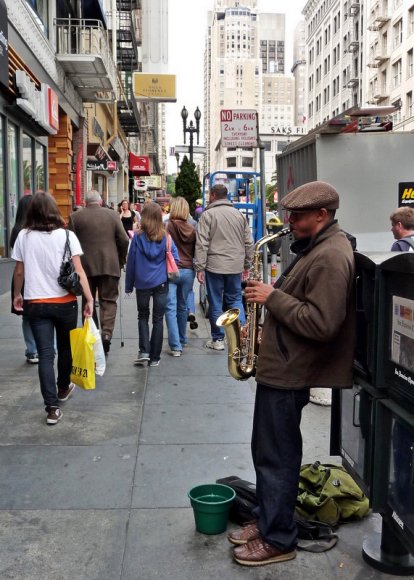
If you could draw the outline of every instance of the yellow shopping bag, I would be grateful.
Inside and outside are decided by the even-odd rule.
[[[70,338],[72,357],[72,371],[70,377],[71,381],[80,387],[86,390],[90,390],[95,389],[95,366],[93,345],[96,339],[90,331],[89,326],[89,319],[86,317],[83,327],[74,329],[70,331]]]

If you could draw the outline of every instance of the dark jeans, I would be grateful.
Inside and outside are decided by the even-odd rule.
[[[59,406],[56,387],[64,389],[70,384],[70,376],[72,365],[72,358],[70,344],[70,330],[77,327],[78,307],[77,301],[66,303],[28,303],[25,312],[29,320],[37,348],[39,359],[38,371],[41,391],[46,409]],[[58,374],[57,381],[55,380],[54,361],[55,356],[54,337],[55,331],[58,357],[57,362],[57,368]]]
[[[140,354],[148,354],[151,361],[159,361],[161,352],[163,340],[163,319],[165,311],[168,293],[168,282],[150,289],[140,290],[136,289],[136,296],[138,312],[138,320],[139,350]],[[152,312],[152,325],[151,338],[149,330],[150,300],[152,296],[153,301]]]
[[[303,408],[309,401],[309,388],[298,390],[280,389],[264,386],[258,382],[256,394],[251,448],[256,475],[257,494],[259,505],[254,511],[260,533],[266,542],[284,551],[296,547],[297,531],[294,521],[294,511],[298,491],[299,475],[302,458],[302,439],[300,429],[301,413]]]

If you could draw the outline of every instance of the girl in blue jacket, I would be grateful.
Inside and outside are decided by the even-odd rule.
[[[168,286],[166,260],[166,247],[167,235],[162,222],[162,209],[157,203],[149,203],[144,206],[141,216],[141,229],[132,239],[127,261],[125,288],[126,293],[130,294],[135,286],[136,293],[138,316],[139,353],[135,363],[142,365],[149,361],[149,366],[154,367],[159,365],[163,339],[163,321],[168,293]],[[171,250],[176,262],[179,258],[178,251],[173,241],[171,241]],[[150,301],[151,297],[153,301],[152,310],[152,331],[150,336],[149,327]]]

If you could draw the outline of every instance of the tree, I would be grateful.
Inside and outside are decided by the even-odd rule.
[[[184,156],[181,166],[179,175],[177,176],[175,184],[175,192],[174,196],[180,196],[185,198],[189,204],[190,208],[190,213],[193,214],[195,209],[195,201],[200,197],[201,185],[198,175],[195,169],[195,164],[190,162],[186,156]]]
[[[173,175],[167,175],[167,193],[170,195],[174,196],[175,194],[175,179]]]

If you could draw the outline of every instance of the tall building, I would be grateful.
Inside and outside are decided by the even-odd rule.
[[[364,53],[363,17],[364,7],[364,0],[308,0],[304,8],[306,44],[306,96],[307,110],[306,114],[308,129],[312,129],[330,118],[351,107],[363,103]]]
[[[298,126],[306,124],[307,116],[305,97],[306,89],[306,53],[305,30],[305,22],[300,20],[295,29],[294,35],[293,58],[293,65],[291,71],[295,80],[295,95],[294,118],[294,124]]]
[[[394,116],[394,130],[414,130],[414,122],[413,95],[414,89],[414,5],[412,0],[370,0],[368,7],[368,38],[369,42],[367,58],[368,73],[366,86],[367,90],[367,102],[381,105],[395,105],[400,108]]]
[[[257,151],[250,148],[222,148],[221,143],[219,110],[224,109],[256,109],[259,114],[259,129],[262,120],[263,102],[263,83],[270,84],[270,91],[273,96],[286,85],[281,79],[285,69],[285,17],[280,14],[258,14],[256,0],[216,0],[213,12],[209,12],[205,56],[205,103],[204,107],[205,117],[208,121],[205,133],[206,138],[208,170],[212,172],[221,169],[234,169],[234,171],[256,171],[258,167],[258,158]],[[283,104],[266,102],[266,123],[270,125],[279,121],[275,114]],[[272,171],[270,167],[269,177]]]

